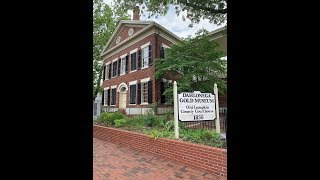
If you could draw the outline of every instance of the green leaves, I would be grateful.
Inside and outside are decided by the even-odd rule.
[[[94,100],[99,90],[102,73],[102,60],[100,56],[104,46],[105,46],[115,29],[116,27],[116,22],[119,20],[125,20],[129,19],[127,12],[120,9],[113,8],[113,10],[106,4],[101,0],[93,0],[94,5],[93,6],[93,82],[93,88],[94,92],[93,96]]]
[[[165,59],[157,59],[155,62],[156,67],[155,78],[160,79],[165,77],[171,77],[167,75],[172,73],[174,78],[178,74],[182,74],[182,79],[177,79],[178,87],[178,92],[186,91],[190,92],[194,91],[209,92],[213,92],[214,83],[217,83],[220,93],[226,92],[226,87],[225,80],[221,79],[227,74],[227,61],[219,59],[226,54],[218,50],[219,46],[218,44],[210,39],[207,31],[202,30],[198,32],[196,37],[192,38],[187,38],[182,42],[178,44],[174,45],[169,48],[165,50]],[[167,87],[164,93],[167,99],[172,99],[172,90]]]
[[[210,23],[214,23],[220,25],[227,21],[227,0],[188,0],[190,1],[185,0],[181,0],[177,1],[173,0],[134,0],[130,1],[124,0],[115,0],[115,7],[119,9],[126,10],[132,10],[134,6],[139,5],[142,15],[148,12],[147,16],[154,16],[163,15],[167,14],[170,5],[174,5],[177,16],[181,15],[181,11],[187,12],[185,17],[183,14],[182,18],[183,20],[187,19],[191,20],[190,28],[194,23],[198,23],[202,19],[209,19]]]

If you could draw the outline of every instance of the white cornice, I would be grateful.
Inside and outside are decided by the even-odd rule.
[[[114,48],[114,50],[110,52],[107,56],[104,57],[104,61],[105,60],[110,57],[127,48],[147,37],[153,34],[153,33],[157,33],[158,32],[154,29],[153,29],[149,31],[144,32],[146,33],[145,34],[138,37],[136,38],[138,39],[130,39],[133,41],[129,41],[124,44],[124,46],[120,47]],[[166,39],[174,44],[178,43],[178,41],[177,41],[172,38],[168,36],[164,35],[164,33],[160,33],[160,36]]]
[[[146,21],[149,22],[144,24],[150,24],[136,33],[134,33],[131,37],[127,38],[123,41],[111,48],[107,50],[106,49],[107,45],[110,43],[109,41],[100,55],[101,56],[103,56],[109,53],[118,48],[122,48],[120,47],[124,45],[127,47],[126,45],[132,40],[137,37],[145,33],[150,29],[153,27],[157,27],[152,29],[155,32],[160,32],[157,30],[161,30],[163,32],[159,34],[163,37],[166,37],[166,39],[171,39],[172,42],[175,43],[182,40],[181,38],[176,35],[160,25],[152,21]],[[111,36],[110,40],[114,38],[113,36],[117,33],[114,33],[119,30],[119,28],[122,23],[119,24],[119,25],[112,36]],[[171,36],[173,37],[168,38],[168,36],[163,34],[167,34]],[[133,24],[135,23],[130,21],[132,25]],[[127,21],[122,21],[125,22]],[[173,40],[174,39],[176,40]]]

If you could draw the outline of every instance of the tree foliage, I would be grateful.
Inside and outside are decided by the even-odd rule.
[[[120,20],[125,20],[130,19],[126,11],[119,9],[112,9],[106,4],[101,0],[93,0],[93,97],[95,98],[98,92],[101,91],[100,83],[102,76],[102,60],[100,54],[111,36],[116,27],[116,23]]]
[[[129,1],[125,0],[115,0],[115,6],[125,11],[133,9],[133,7],[137,5],[141,7],[142,14],[148,13],[148,17],[154,16],[165,15],[168,11],[170,5],[175,6],[176,13],[178,17],[181,12],[186,10],[186,15],[182,14],[182,19],[185,20],[185,18],[190,19],[192,23],[198,23],[202,19],[208,19],[212,23],[216,23],[214,24],[220,25],[225,22],[226,22],[227,18],[227,0],[133,0]],[[192,26],[192,24],[189,25]]]
[[[168,72],[175,77],[180,76],[177,81],[178,85],[178,93],[195,91],[208,92],[213,93],[214,83],[217,83],[220,93],[224,94],[226,91],[226,83],[224,79],[227,73],[227,61],[220,59],[226,55],[223,51],[218,50],[219,44],[209,39],[208,31],[204,30],[200,30],[194,38],[188,37],[180,43],[173,45],[165,50],[165,59],[159,59],[155,60],[156,68],[155,78],[160,79],[168,75]],[[166,88],[164,93],[167,99],[168,100],[172,99],[172,85],[170,88]]]

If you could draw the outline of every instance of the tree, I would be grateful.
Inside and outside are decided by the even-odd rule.
[[[169,5],[174,5],[175,7],[176,13],[178,16],[181,12],[186,10],[187,13],[186,16],[182,15],[183,21],[186,18],[190,19],[192,23],[198,23],[202,19],[208,19],[212,23],[219,25],[227,21],[227,0],[134,0],[130,1],[124,0],[115,0],[115,7],[119,8],[126,11],[133,9],[133,7],[137,5],[141,7],[142,13],[149,12],[148,17],[161,15],[165,15],[169,9]],[[192,24],[189,25],[192,26]]]
[[[101,0],[93,0],[93,94],[94,100],[97,95],[102,90],[100,84],[102,76],[102,60],[100,54],[105,46],[116,27],[116,23],[120,20],[126,20],[130,19],[127,13],[121,9],[117,9],[111,10],[111,8]]]
[[[201,30],[196,33],[196,37],[192,38],[188,37],[180,43],[173,45],[165,50],[165,59],[155,59],[156,70],[155,77],[158,79],[169,77],[175,77],[177,81],[179,93],[184,92],[200,91],[203,92],[213,92],[214,83],[217,83],[219,90],[223,95],[226,91],[226,83],[223,77],[225,77],[227,73],[227,61],[220,59],[226,55],[224,52],[218,50],[219,44],[209,39],[208,31],[204,30]],[[172,88],[166,88],[164,94],[167,100],[172,100]]]

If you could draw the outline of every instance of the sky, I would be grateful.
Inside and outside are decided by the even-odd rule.
[[[225,24],[218,26],[212,23],[209,23],[209,20],[200,20],[200,22],[192,27],[188,27],[191,22],[188,18],[184,21],[183,22],[181,14],[178,16],[176,15],[174,7],[170,5],[169,8],[168,12],[165,16],[151,17],[148,20],[147,14],[144,18],[144,16],[140,14],[140,20],[150,21],[154,21],[183,39],[189,36],[194,36],[195,33],[199,30],[203,28],[209,31],[209,32],[224,26]],[[113,0],[104,0],[105,3],[112,7],[113,3]],[[133,14],[132,10],[129,10],[128,13],[131,17],[132,19],[132,14]]]

